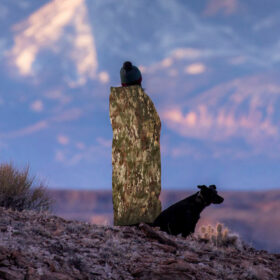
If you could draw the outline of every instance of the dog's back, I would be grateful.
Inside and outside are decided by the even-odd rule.
[[[176,235],[184,232],[188,234],[194,231],[195,226],[199,218],[199,212],[196,216],[194,209],[195,209],[195,199],[197,194],[194,194],[172,205],[163,211],[156,219],[152,225],[159,227],[164,231],[170,233],[168,234]]]
[[[200,191],[176,203],[165,210],[154,220],[153,226],[160,227],[161,230],[173,235],[176,235],[181,233],[184,237],[194,232],[196,224],[200,218],[200,214],[205,207],[210,205],[211,203],[218,204],[222,203],[224,199],[218,195],[216,190],[216,186],[214,185],[209,186],[209,188],[204,185],[199,187]]]

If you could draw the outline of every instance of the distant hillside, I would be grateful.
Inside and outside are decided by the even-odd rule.
[[[224,279],[247,279],[272,280],[280,279],[280,254],[269,254],[263,251],[258,251],[240,242],[222,246],[213,244],[210,240],[192,237],[186,238],[170,236],[146,225],[141,224],[139,228],[133,227],[120,227],[91,225],[87,223],[67,220],[45,213],[38,214],[32,211],[19,212],[0,208],[1,231],[0,260],[0,279],[15,280],[82,280],[86,279],[105,280],[111,279],[116,280],[123,279],[127,280],[134,279],[165,280],[170,279],[174,280],[199,279],[215,280]]]
[[[271,252],[280,252],[280,190],[256,192],[225,192],[221,193],[225,200],[223,204],[216,206],[212,205],[203,211],[197,228],[203,224],[215,224],[218,222],[222,222],[232,230],[239,233],[243,240],[259,249],[267,250]],[[113,211],[111,191],[89,191],[67,190],[51,190],[51,194],[56,201],[53,208],[55,214],[68,219],[75,219],[101,225],[113,225]],[[163,209],[194,192],[176,191],[162,191],[161,198]]]

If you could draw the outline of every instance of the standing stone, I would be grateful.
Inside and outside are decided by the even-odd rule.
[[[127,87],[111,87],[110,102],[110,118],[113,131],[112,154],[112,164],[113,168],[112,175],[113,199],[114,217],[114,225],[128,225],[143,222],[153,222],[161,211],[161,204],[159,197],[161,190],[161,168],[160,145],[160,138],[161,122],[154,105],[152,101],[140,86],[131,86]]]

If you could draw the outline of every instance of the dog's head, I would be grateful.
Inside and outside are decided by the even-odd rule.
[[[218,193],[215,185],[211,185],[208,187],[205,185],[198,185],[200,186],[196,186],[200,189],[199,195],[202,199],[203,200],[204,200],[206,205],[210,205],[211,203],[216,204],[221,204],[224,200],[224,198],[218,195]]]

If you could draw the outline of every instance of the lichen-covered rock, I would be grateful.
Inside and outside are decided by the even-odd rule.
[[[152,222],[161,213],[161,205],[159,198],[161,187],[161,168],[160,145],[160,136],[161,122],[153,103],[149,97],[140,86],[132,86],[128,87],[112,87],[110,97],[110,118],[113,130],[112,157],[113,174],[112,175],[114,222],[115,225],[128,225],[143,222]]]

